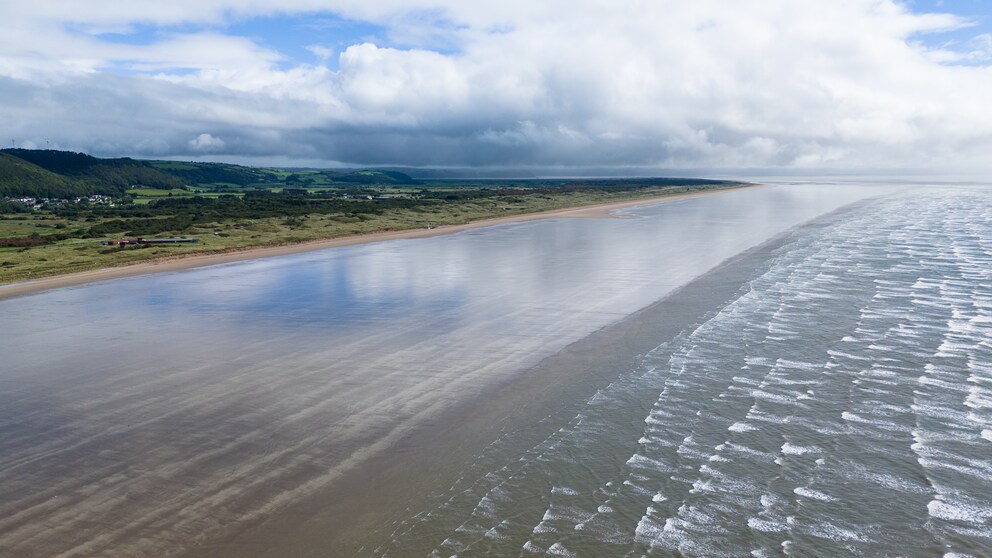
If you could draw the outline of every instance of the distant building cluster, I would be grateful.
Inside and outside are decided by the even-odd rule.
[[[112,207],[117,205],[113,197],[105,195],[93,195],[86,197],[79,197],[70,199],[62,198],[35,198],[31,197],[15,198],[7,198],[8,201],[21,204],[33,209],[41,209],[46,206],[76,204],[81,203],[85,201],[91,204],[98,205],[107,205]]]
[[[385,200],[394,199],[396,196],[382,195],[375,195],[377,196],[362,194],[349,194],[342,196],[346,199],[357,200]]]

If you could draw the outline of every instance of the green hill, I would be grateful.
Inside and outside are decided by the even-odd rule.
[[[378,170],[308,170],[294,171],[244,166],[225,163],[213,163],[166,161],[151,161],[150,164],[156,169],[182,179],[188,183],[207,187],[219,185],[249,187],[255,186],[298,185],[304,183],[307,177],[321,176],[321,184],[331,184],[338,183],[350,185],[359,184],[410,184],[415,182],[410,176],[398,171]]]
[[[129,158],[101,159],[86,154],[66,151],[48,150],[4,149],[2,153],[16,157],[56,174],[86,183],[95,189],[95,193],[116,194],[123,193],[129,186],[138,186],[161,189],[183,188],[185,182],[179,178],[160,171],[147,162],[134,160]]]
[[[53,173],[65,175],[78,174],[95,165],[99,164],[100,159],[83,153],[53,150],[38,150],[14,148],[1,149],[0,152],[19,158]]]
[[[159,171],[170,175],[191,184],[201,185],[220,184],[231,184],[239,186],[249,186],[275,183],[280,182],[279,176],[267,169],[223,163],[210,163],[167,161],[150,161],[150,166]]]
[[[415,181],[408,175],[404,173],[396,171],[374,170],[362,170],[340,173],[336,173],[328,170],[324,173],[331,181],[352,184],[410,184]]]
[[[103,193],[97,188],[91,185],[56,174],[29,162],[4,152],[0,152],[0,197],[16,197],[21,196],[34,197],[65,198]]]
[[[392,185],[417,183],[410,176],[399,171],[368,169],[318,170],[314,169],[294,171],[217,163],[136,160],[128,158],[102,159],[87,154],[68,151],[7,148],[0,150],[0,197],[26,196],[35,197],[66,198],[99,194],[118,196],[135,186],[164,190],[185,189],[189,186],[201,186],[217,191],[246,188],[305,187],[308,183],[323,186],[361,187],[367,185]]]

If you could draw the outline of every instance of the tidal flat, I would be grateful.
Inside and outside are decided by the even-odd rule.
[[[815,218],[855,202],[890,192],[884,188],[806,185],[751,189],[622,210],[623,219],[552,219],[495,226],[426,239],[398,240],[95,283],[0,301],[0,479],[0,556],[174,555],[280,555],[290,548],[298,555],[368,554],[392,538],[377,540],[418,512],[435,491],[454,484],[482,450],[509,431],[527,438],[555,425],[543,420],[597,392],[616,371],[605,366],[570,375],[566,369],[542,375],[540,364],[552,356],[590,350],[576,343],[647,308],[724,261]],[[593,357],[575,363],[623,361],[653,347],[632,349],[621,342],[599,345]]]

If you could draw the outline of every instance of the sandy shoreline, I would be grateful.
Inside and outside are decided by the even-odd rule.
[[[43,291],[120,278],[164,272],[169,272],[255,259],[281,256],[338,247],[400,239],[423,238],[456,233],[467,230],[496,225],[552,218],[607,218],[612,216],[611,212],[619,209],[670,202],[757,187],[757,184],[742,187],[639,199],[484,219],[461,225],[445,225],[430,229],[415,229],[400,231],[387,231],[303,242],[294,244],[265,247],[253,247],[216,253],[182,255],[140,262],[119,267],[112,267],[48,277],[0,286],[0,300],[31,294]]]
[[[111,289],[73,289],[5,303],[4,372],[0,373],[4,484],[0,501],[0,542],[22,555],[101,554],[204,556],[321,556],[426,555],[471,512],[477,501],[471,494],[438,523],[419,521],[420,513],[463,493],[461,480],[485,482],[487,472],[535,446],[569,422],[597,390],[638,365],[638,357],[707,317],[753,278],[792,229],[843,203],[832,190],[830,200],[798,193],[783,200],[775,187],[645,209],[643,219],[577,221],[558,218],[493,234],[448,236],[455,246],[434,242],[380,245],[354,253],[330,252],[307,265],[288,259],[261,274],[269,279],[241,281],[241,266],[212,268],[213,281],[202,281],[199,273],[147,277],[147,281],[120,281]],[[383,265],[383,254],[397,255],[399,267]],[[336,284],[371,288],[338,293]]]
[[[615,378],[616,371],[633,368],[640,356],[706,319],[706,315],[733,298],[741,286],[758,275],[776,250],[794,238],[789,231],[734,256],[657,301],[622,320],[574,342],[534,366],[511,375],[475,393],[466,393],[451,409],[409,432],[389,450],[373,455],[360,466],[348,470],[335,482],[263,522],[244,525],[228,537],[179,554],[185,558],[232,558],[246,555],[246,549],[259,558],[278,558],[282,556],[380,556],[396,550],[392,536],[414,526],[401,524],[413,510],[430,509],[432,491],[448,488],[444,481],[469,472],[482,475],[470,465],[499,436],[509,453],[525,451],[563,425],[581,409],[577,406]],[[422,546],[403,546],[403,555],[428,556],[437,540],[428,538],[403,540],[405,545],[414,540]]]

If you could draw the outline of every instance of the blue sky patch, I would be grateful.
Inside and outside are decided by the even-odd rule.
[[[259,17],[235,20],[222,24],[187,24],[163,26],[144,24],[133,25],[125,32],[111,32],[94,35],[101,40],[109,43],[139,46],[147,46],[176,35],[210,32],[248,39],[262,47],[277,52],[285,58],[281,66],[289,67],[301,64],[322,64],[336,70],[338,65],[337,55],[351,45],[370,42],[380,46],[403,46],[392,43],[391,36],[385,27],[371,23],[340,18],[328,13],[302,15]],[[70,27],[71,31],[81,31]]]
[[[992,63],[992,4],[986,0],[929,0],[910,3],[909,7],[918,12],[943,13],[950,13],[968,20],[972,25],[944,32],[927,34],[914,38],[926,47],[936,49],[944,49],[959,53],[964,57],[960,60],[952,63],[970,65],[987,65]]]

